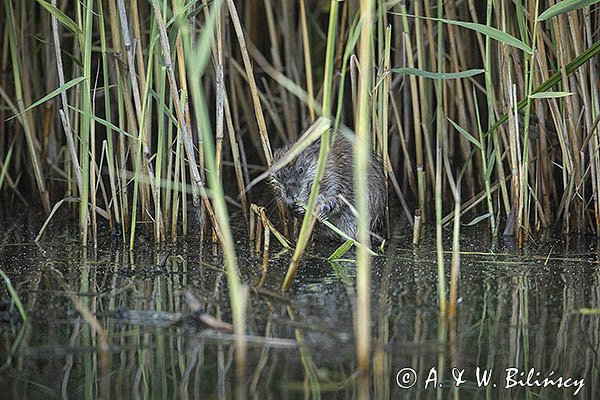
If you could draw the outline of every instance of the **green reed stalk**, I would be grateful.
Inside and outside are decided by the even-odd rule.
[[[137,218],[137,210],[139,189],[142,179],[140,175],[142,174],[141,170],[142,156],[142,140],[141,125],[138,131],[137,143],[137,147],[135,150],[134,179],[132,207],[131,214],[129,250],[134,250],[136,228]]]
[[[519,232],[519,242],[521,243],[523,233],[528,234],[530,229],[522,230],[524,226],[528,227],[529,217],[529,208],[525,209],[525,199],[529,190],[528,179],[529,147],[529,131],[531,111],[531,95],[533,92],[533,84],[535,72],[535,64],[537,33],[536,35],[538,22],[537,19],[539,7],[539,0],[535,0],[535,11],[533,16],[534,20],[531,35],[532,44],[531,45],[532,52],[529,59],[525,64],[526,90],[525,121],[522,148],[522,161],[520,173],[521,196],[521,200],[519,204],[518,216],[517,220]]]
[[[5,273],[1,268],[0,270],[0,277],[3,279],[12,301],[18,310],[20,315],[24,322],[27,321],[27,314],[18,294],[13,285],[9,277]]]
[[[30,80],[26,75],[29,70],[23,66],[19,49],[24,47],[18,41],[15,25],[14,11],[10,0],[6,0],[5,4],[8,38],[8,43],[10,51],[11,62],[17,106],[20,114],[26,109],[25,104],[27,100],[24,95],[24,84]],[[36,139],[34,135],[32,115],[30,111],[19,117],[19,119],[24,130],[28,151],[33,169],[36,185],[40,194],[43,206],[46,213],[50,213],[50,202],[43,175],[40,157],[35,147]]]
[[[15,143],[14,140],[11,143],[6,155],[5,159],[3,160],[0,159],[0,192],[1,192],[3,185],[4,180],[7,175],[7,172],[9,167],[13,152]]]
[[[600,187],[600,157],[596,157],[600,152],[600,146],[598,125],[596,125],[593,135],[590,139],[589,146],[590,161],[592,168],[592,195],[595,207],[595,217],[596,235],[600,234],[600,203],[599,199]],[[600,76],[598,76],[598,68],[591,67],[588,84],[590,89],[590,105],[588,112],[591,114],[590,119],[596,124],[600,124],[600,87],[595,83],[600,82]],[[587,42],[591,42],[593,37],[590,14],[585,19],[585,29]],[[547,194],[548,190],[543,193]]]
[[[120,27],[115,0],[108,0],[109,16],[109,22],[111,37],[111,48],[118,57],[114,57],[112,65],[115,73],[117,107],[118,125],[121,129],[126,131],[126,121],[128,121],[126,114],[126,105],[129,100],[129,92],[124,78],[121,72],[122,70],[121,64],[122,50]],[[113,201],[118,202],[120,210],[120,221],[122,225],[121,233],[123,242],[126,243],[129,215],[130,215],[128,189],[127,181],[130,180],[126,173],[129,169],[127,166],[127,157],[129,153],[127,147],[128,138],[124,134],[119,134],[117,140],[119,152],[115,154],[116,186],[118,198]]]
[[[96,182],[99,178],[96,166],[96,126],[94,122],[92,122],[90,128],[90,149],[89,153],[90,163],[90,208],[91,206],[90,215],[90,221],[92,232],[92,240],[94,249],[97,249],[98,240],[97,229],[97,184]],[[93,99],[92,102],[92,115],[95,115],[95,102]],[[92,95],[95,97],[96,89],[95,87]]]
[[[177,221],[179,213],[179,205],[182,198],[184,204],[186,199],[185,192],[179,190],[180,185],[183,189],[185,181],[185,170],[182,152],[183,148],[181,137],[182,136],[178,129],[175,145],[174,169],[172,194],[171,221],[171,240],[175,242],[178,234],[177,227]],[[186,226],[184,226],[184,233],[186,230]],[[180,174],[184,177],[180,179]]]
[[[482,172],[484,177],[484,181],[491,233],[493,237],[497,235],[496,223],[490,188],[491,186],[491,172],[487,172],[490,168],[487,157],[487,145],[488,141],[483,139],[483,132],[479,128],[480,136],[481,153],[482,161]],[[492,81],[492,68],[491,49],[492,38],[486,34],[485,47],[485,81],[486,95],[488,110],[488,130],[493,126],[494,118],[494,99],[495,99]],[[491,28],[492,21],[491,18],[493,5],[492,0],[488,0],[487,4],[486,25]],[[491,133],[494,137],[494,146],[498,142],[496,129]],[[498,157],[495,161],[499,161],[499,151],[495,151]],[[500,161],[499,165],[500,169],[502,165]]]
[[[331,0],[330,7],[327,40],[327,45],[325,55],[325,61],[323,83],[322,91],[323,91],[322,109],[324,117],[331,118],[332,105],[333,75],[333,68],[335,64],[335,50],[336,32],[338,27],[339,7],[339,1],[335,0]]]
[[[357,293],[356,326],[357,368],[365,374],[369,369],[370,359],[371,316],[370,311],[370,255],[368,250],[370,240],[369,229],[368,186],[369,148],[369,123],[371,118],[369,114],[370,108],[369,104],[371,87],[372,46],[374,41],[373,24],[374,0],[361,0],[360,5],[360,14],[362,22],[359,43],[359,57],[361,68],[359,79],[356,121],[356,137],[354,145],[354,180],[357,212],[358,240],[361,244],[357,251],[357,275],[356,279]],[[359,397],[368,398],[368,393],[359,392]]]
[[[189,230],[188,211],[188,193],[185,189],[187,181],[186,168],[186,160],[184,156],[184,152],[180,150],[178,161],[179,159],[178,167],[180,168],[179,177],[180,177],[179,184],[180,193],[178,193],[178,199],[181,206],[182,230],[182,234],[184,237],[188,235]],[[201,219],[199,228],[201,235],[205,232],[205,225],[203,222],[202,213],[203,205],[201,205],[200,210]],[[185,144],[183,140],[180,141],[181,150],[185,150]],[[182,94],[181,98],[187,98],[187,94]],[[181,129],[179,133],[181,137],[183,131]]]
[[[389,158],[389,118],[388,114],[389,106],[389,94],[391,86],[391,74],[387,74],[383,79],[383,83],[381,103],[378,112],[380,116],[381,142],[381,152],[383,160],[383,169],[385,180],[385,192],[389,193],[389,182],[388,175],[390,171],[393,171]],[[390,57],[391,49],[391,44],[392,28],[389,24],[385,29],[385,36],[383,62],[383,71],[389,71],[391,67]],[[391,230],[390,216],[389,199],[385,203],[385,215],[386,237],[390,238],[392,233]]]
[[[350,27],[348,31],[348,39],[345,46],[340,73],[337,101],[337,105],[333,129],[335,133],[339,128],[342,116],[342,112],[344,103],[345,83],[346,77],[348,70],[348,62],[355,48],[359,38],[360,30],[360,20],[356,20]]]
[[[218,225],[214,227],[221,231],[221,242],[226,270],[233,317],[233,323],[236,336],[236,373],[238,381],[238,396],[245,396],[242,385],[245,378],[246,351],[245,334],[245,291],[241,286],[234,245],[222,185],[219,178],[215,155],[215,151],[209,117],[203,92],[200,85],[202,75],[209,59],[210,49],[210,42],[214,35],[218,11],[222,5],[222,1],[216,0],[212,6],[210,15],[195,48],[192,48],[190,34],[185,23],[180,27],[187,64],[186,65],[194,101],[194,109],[199,131],[201,132],[204,140],[204,147],[208,181],[211,189],[212,201]],[[153,0],[154,9],[160,30],[163,49],[168,49],[168,42],[162,18],[158,8],[157,0]]]
[[[166,160],[166,182],[164,188],[164,195],[161,197],[164,199],[163,206],[163,213],[165,216],[165,221],[172,221],[172,215],[175,213],[174,208],[175,203],[170,201],[175,197],[175,192],[174,186],[177,180],[173,178],[174,170],[174,165],[179,165],[174,163],[174,153],[176,153],[179,146],[177,140],[173,140],[173,130],[175,129],[175,125],[169,122],[167,125],[166,141],[167,145]],[[167,106],[166,100],[168,96],[166,85],[166,74],[164,77],[165,81],[160,83],[160,91],[165,91],[164,98],[161,97],[161,103],[165,109],[165,111],[172,115],[173,107],[172,100],[171,98]],[[171,224],[171,235],[173,235],[173,227]],[[163,89],[163,84],[165,85]]]
[[[443,95],[444,81],[440,80],[435,80],[436,94],[436,141],[435,188],[436,237],[437,258],[438,270],[438,294],[440,313],[442,316],[446,316],[446,298],[444,268],[443,243],[442,218],[442,198],[443,194],[442,189],[442,151],[444,130],[443,115]],[[443,44],[443,23],[438,19],[437,26],[437,73],[443,73],[443,57],[444,53]],[[437,16],[440,20],[443,15],[443,0],[438,0],[437,5]]]
[[[163,55],[163,59],[166,66],[172,102],[174,106],[180,130],[180,135],[187,157],[189,170],[192,182],[192,197],[196,219],[200,221],[201,209],[200,203],[202,202],[221,241],[219,229],[215,214],[206,194],[204,186],[204,181],[202,177],[196,161],[196,156],[192,140],[188,114],[187,91],[182,91],[180,95],[175,75],[172,58],[170,51],[170,46],[162,18],[158,5],[155,0],[153,2],[154,12],[156,19],[162,21],[158,25],[159,29],[161,46]],[[187,216],[185,212],[183,216],[184,226],[184,234]],[[181,75],[182,81],[185,80],[185,75]],[[182,181],[182,187],[185,187],[185,181]],[[182,101],[177,100],[181,95]],[[182,27],[186,23],[180,23]],[[185,210],[185,200],[184,203],[184,212]]]
[[[289,289],[297,272],[298,267],[300,260],[307,245],[316,220],[315,216],[316,202],[329,148],[330,129],[330,120],[325,118],[318,118],[315,122],[309,129],[309,131],[314,131],[321,139],[320,151],[314,180],[311,186],[311,190],[306,210],[298,237],[295,249],[282,286],[283,291]]]
[[[137,200],[139,191],[145,183],[143,183],[142,175],[147,173],[146,178],[152,180],[152,169],[146,165],[149,161],[143,157],[145,153],[150,151],[148,149],[144,150],[144,132],[146,131],[147,113],[150,106],[149,97],[150,85],[145,85],[143,95],[140,100],[142,108],[138,118],[139,122],[138,129],[137,148],[135,153],[136,157],[134,175],[133,211],[131,217],[130,241],[129,248],[133,250],[135,242],[135,238],[137,214],[136,210],[137,206]],[[150,41],[148,62],[146,75],[150,81],[152,78],[153,58],[152,56],[156,42],[154,39]],[[159,226],[157,229],[157,234],[160,235],[160,227],[161,223],[160,210],[158,206],[158,213],[155,217]],[[153,19],[152,33],[156,32],[156,24]],[[142,206],[142,211],[145,209]]]
[[[162,221],[164,221],[164,227],[162,230],[159,221],[155,220],[154,227],[155,239],[159,237],[162,242],[166,239],[166,235],[167,223],[169,215],[166,211],[166,205],[169,203],[164,203],[164,198],[163,193],[168,191],[171,183],[168,178],[165,184],[161,184],[165,161],[165,156],[170,160],[170,155],[165,154],[165,141],[167,141],[167,149],[171,149],[171,142],[166,131],[165,119],[168,109],[165,104],[167,96],[166,89],[166,68],[158,67],[154,73],[158,98],[157,99],[157,138],[156,153],[155,176],[156,182],[154,195],[155,211],[155,216],[162,215]],[[153,62],[160,66],[160,54],[157,50],[152,57],[158,58]],[[163,13],[166,6],[166,1],[163,4]]]
[[[306,11],[305,0],[300,0],[300,16],[302,37],[303,47],[304,63],[306,78],[306,86],[307,96],[309,100],[308,107],[310,121],[311,123],[315,120],[314,99],[314,90],[312,70],[312,59],[311,55],[307,21],[306,16]]]
[[[325,55],[325,66],[323,82],[323,102],[322,106],[323,114],[326,119],[320,118],[308,129],[316,130],[320,136],[322,132],[318,163],[314,180],[312,184],[306,211],[303,219],[296,246],[282,286],[282,290],[287,290],[291,285],[297,271],[298,265],[308,243],[315,221],[314,211],[317,205],[316,202],[323,173],[329,151],[330,133],[329,131],[332,106],[332,82],[335,53],[336,35],[339,10],[338,1],[332,0],[330,4],[330,8],[328,34],[327,45]]]
[[[454,201],[453,241],[452,242],[452,257],[450,277],[450,282],[448,312],[448,316],[452,318],[456,316],[456,309],[458,297],[458,283],[460,268],[460,228],[461,220],[460,216],[461,202],[461,197],[460,195],[462,175],[459,174],[457,180],[454,179],[449,159],[448,139],[444,140],[444,166],[448,180],[449,185]]]
[[[121,218],[116,183],[114,179],[115,173],[115,151],[113,139],[113,131],[111,127],[106,127],[107,155],[107,162],[109,173],[109,180],[111,195],[109,202],[106,206],[108,212],[111,206],[113,207],[113,212],[111,220],[111,226],[115,223],[120,226],[122,220]],[[104,86],[103,85],[104,95],[104,104],[107,122],[112,123],[111,99],[109,87],[109,68],[107,52],[107,46],[106,33],[104,25],[104,9],[102,0],[98,0],[98,15],[100,23],[98,24],[99,28],[102,57],[102,70]]]
[[[90,158],[88,154],[90,147],[90,129],[93,122],[91,118],[93,114],[92,105],[90,96],[91,88],[91,83],[94,78],[92,75],[91,67],[93,16],[93,0],[87,0],[85,7],[85,20],[80,19],[79,24],[80,28],[83,33],[79,44],[83,63],[82,75],[85,79],[82,83],[82,113],[80,121],[80,157],[82,172],[82,191],[80,195],[80,229],[82,233],[82,243],[86,246],[88,239],[88,229],[90,177]],[[81,15],[80,3],[78,3],[78,15]]]

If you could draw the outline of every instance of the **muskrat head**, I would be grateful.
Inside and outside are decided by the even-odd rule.
[[[268,179],[269,186],[276,196],[279,197],[295,216],[299,216],[303,215],[305,211],[302,205],[307,205],[312,183],[315,175],[317,159],[314,154],[318,155],[318,147],[316,151],[310,146],[288,164],[280,169],[271,173]],[[274,152],[274,162],[278,161],[288,151],[289,145]]]

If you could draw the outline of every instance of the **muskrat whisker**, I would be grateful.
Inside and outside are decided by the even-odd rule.
[[[267,205],[265,205],[266,213],[267,218],[270,220],[278,209],[276,206],[274,207],[277,201],[277,198],[273,198],[272,200],[267,203]]]

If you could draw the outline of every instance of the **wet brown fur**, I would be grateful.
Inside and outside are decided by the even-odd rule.
[[[338,133],[330,148],[323,175],[317,200],[317,210],[319,210],[319,219],[327,219],[349,236],[355,238],[357,229],[357,223],[354,206],[353,151],[351,142]],[[284,203],[296,216],[304,215],[304,209],[300,204],[307,204],[312,183],[316,172],[320,147],[320,141],[312,144],[300,153],[297,157],[284,167],[270,174],[268,181],[272,193]],[[370,225],[371,231],[376,233],[381,229],[383,213],[387,198],[382,164],[376,154],[371,153],[368,175]],[[317,224],[316,231],[317,235],[339,238],[337,234],[323,224]],[[274,162],[279,161],[294,143],[283,146],[274,152]]]

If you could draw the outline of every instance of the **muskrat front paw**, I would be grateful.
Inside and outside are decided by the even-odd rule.
[[[327,220],[333,211],[334,209],[334,205],[330,202],[326,202],[322,204],[321,204],[319,212],[318,218],[320,221]]]

